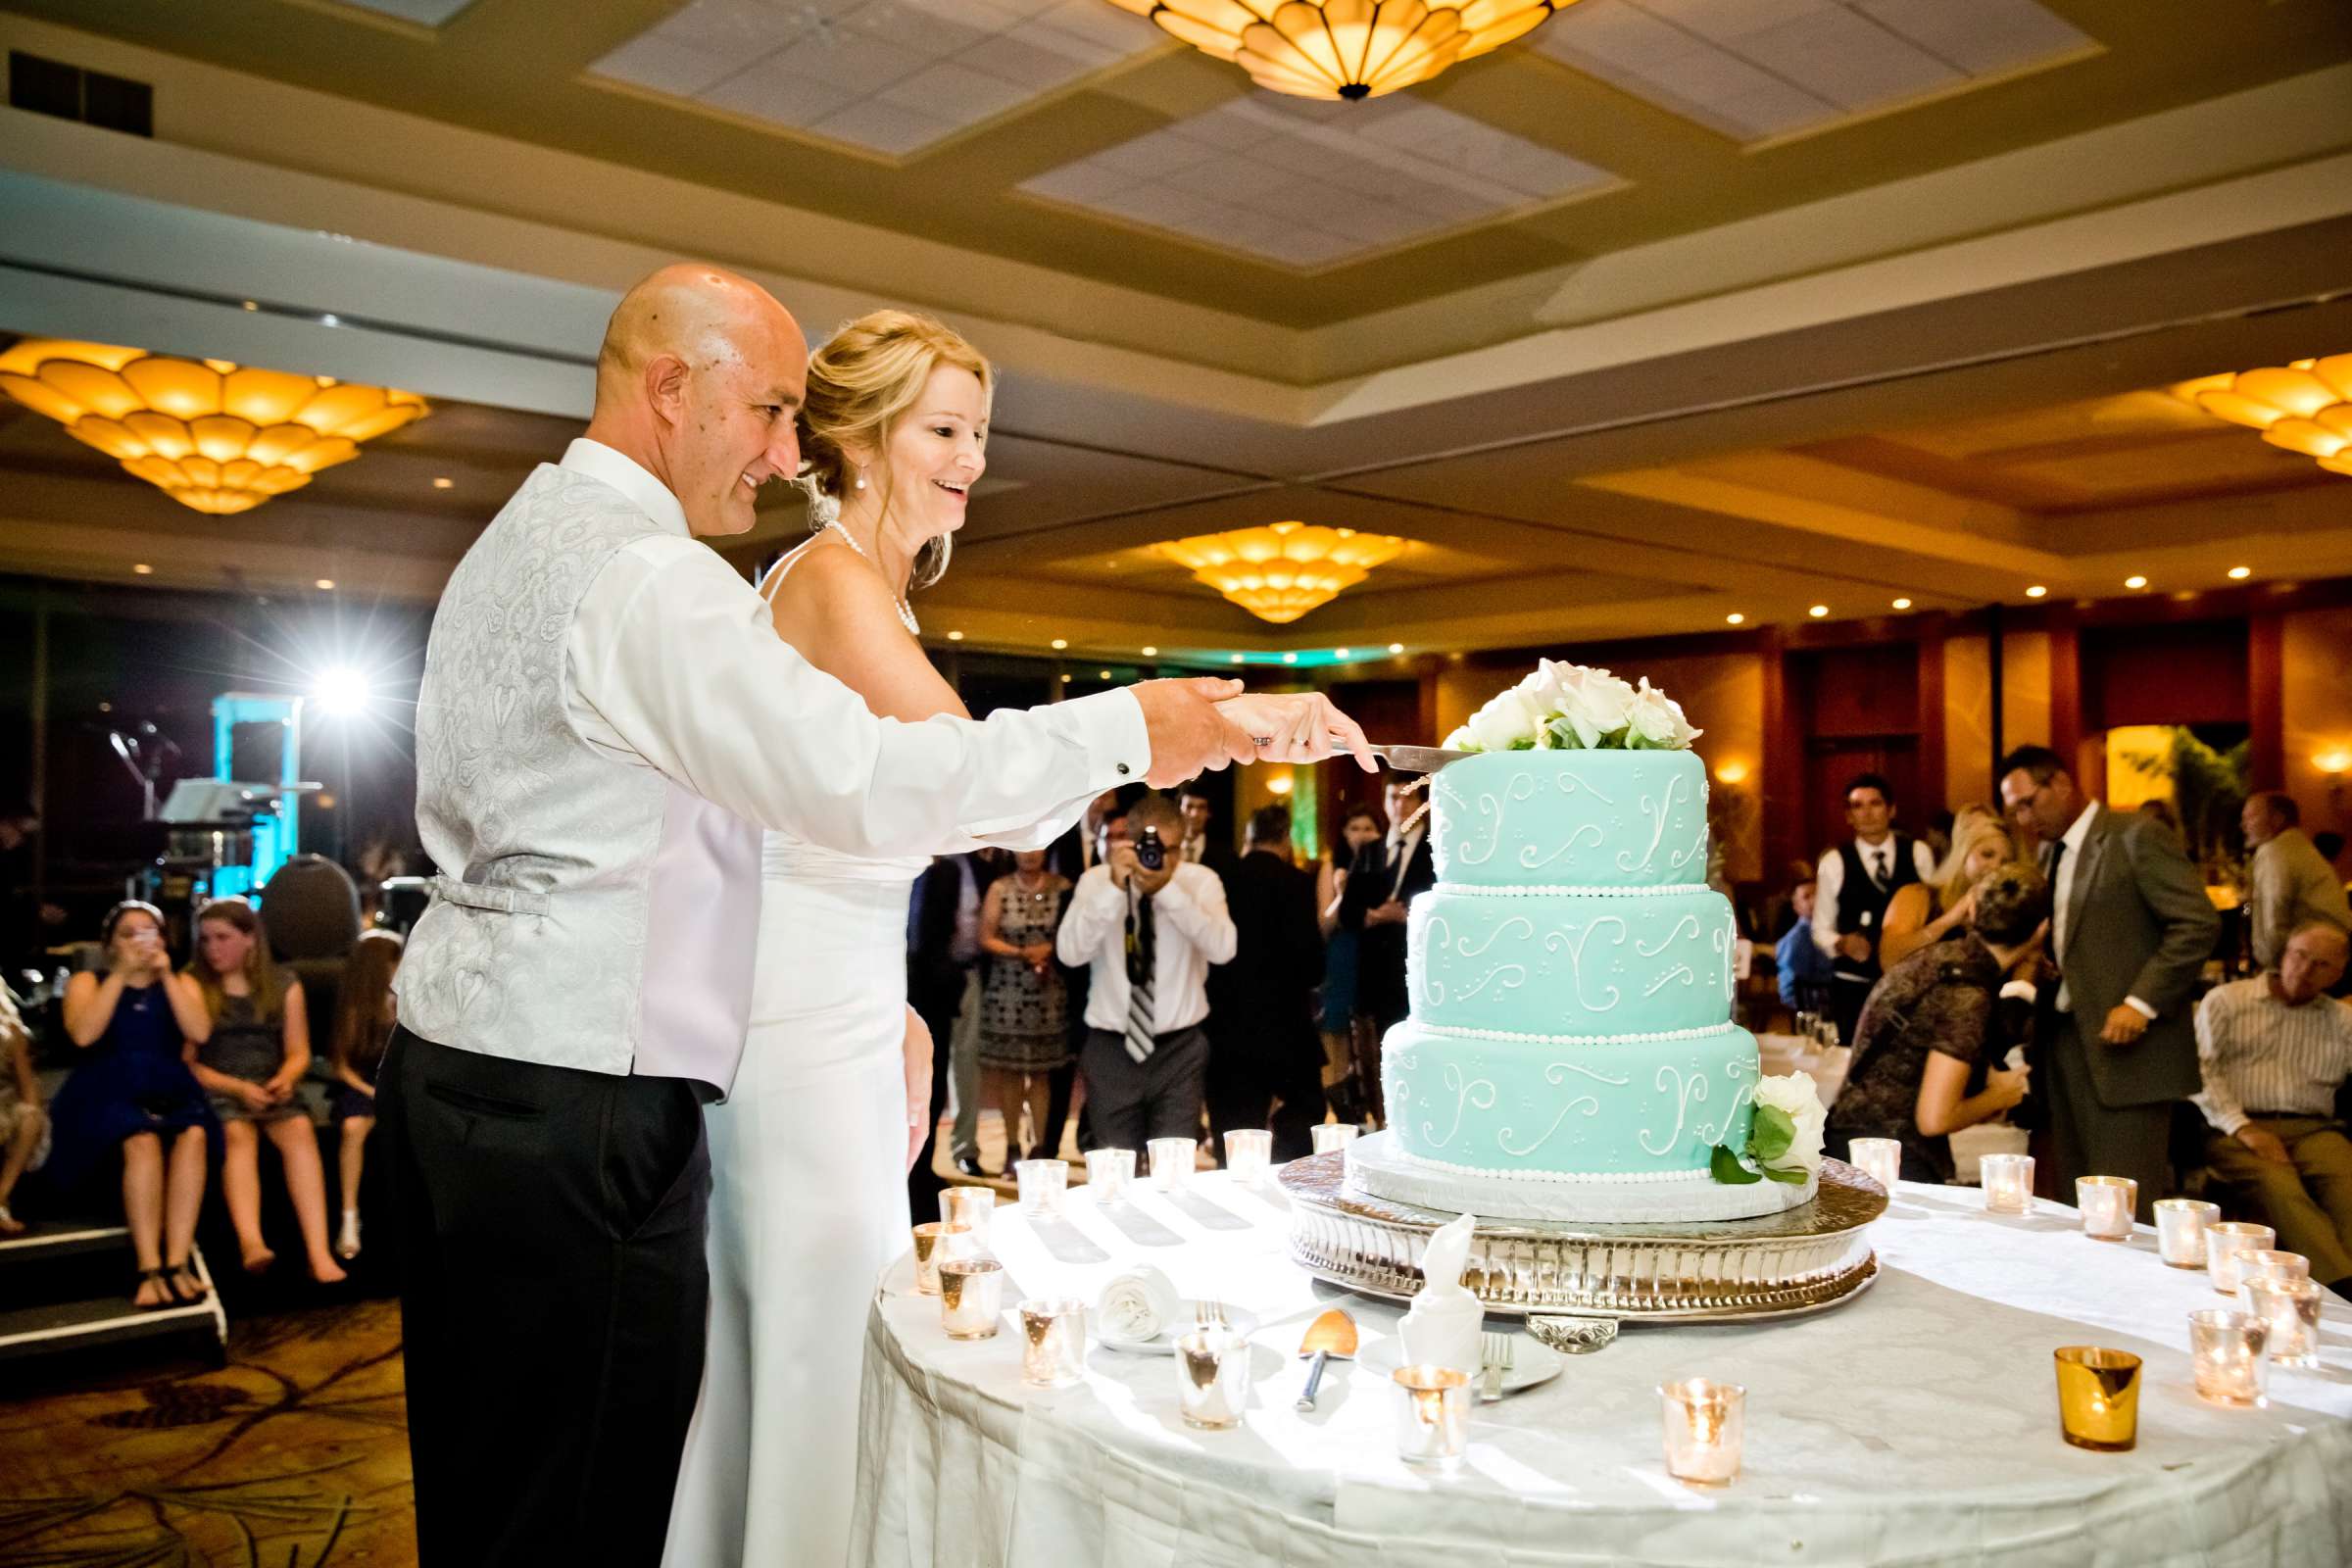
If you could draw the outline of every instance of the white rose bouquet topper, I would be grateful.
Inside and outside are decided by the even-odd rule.
[[[1516,685],[1496,695],[1445,740],[1446,749],[1466,751],[1642,749],[1688,750],[1701,732],[1689,723],[1680,706],[1642,678],[1637,687],[1605,670],[1546,659]]]
[[[1753,1098],[1754,1114],[1745,1150],[1719,1145],[1712,1152],[1710,1169],[1715,1180],[1740,1186],[1765,1179],[1799,1186],[1818,1170],[1823,1152],[1826,1111],[1811,1076],[1797,1073],[1759,1078]]]

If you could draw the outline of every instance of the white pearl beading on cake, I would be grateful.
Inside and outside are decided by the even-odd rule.
[[[1512,1043],[1581,1046],[1638,1044],[1701,1039],[1734,1031],[1739,1027],[1732,1022],[1666,1031],[1589,1035],[1562,1035],[1530,1033],[1436,1024],[1415,1019],[1412,1027],[1421,1033],[1446,1037],[1490,1040]]]
[[[1712,891],[1704,882],[1640,886],[1622,885],[1597,886],[1582,885],[1495,885],[1439,882],[1430,891],[1450,895],[1507,897],[1651,897],[1694,894]]]
[[[1406,1161],[1452,1174],[1526,1182],[1576,1185],[1673,1183],[1693,1182],[1711,1179],[1711,1171],[1704,1168],[1668,1172],[1569,1172],[1531,1170],[1522,1168],[1500,1169],[1460,1164],[1399,1150],[1398,1156]]]

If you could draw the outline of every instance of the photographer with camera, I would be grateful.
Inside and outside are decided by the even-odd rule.
[[[1200,1137],[1208,1043],[1200,1026],[1207,1016],[1206,970],[1233,957],[1237,938],[1220,878],[1205,866],[1181,861],[1182,818],[1171,802],[1156,793],[1137,801],[1107,840],[1107,857],[1081,877],[1055,940],[1061,962],[1091,969],[1081,1068],[1087,1084],[1090,1119],[1100,1145],[1143,1150],[1151,1137]]]

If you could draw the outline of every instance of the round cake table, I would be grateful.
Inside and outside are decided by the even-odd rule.
[[[1592,1564],[1740,1568],[1750,1564],[2115,1568],[2339,1568],[2352,1560],[2352,1307],[2328,1299],[2317,1371],[2272,1373],[2268,1408],[2230,1410],[2200,1401],[2190,1385],[2186,1312],[2222,1303],[2201,1273],[2165,1267],[2147,1231],[2123,1244],[2083,1237],[2072,1209],[2045,1203],[2027,1216],[1986,1215],[1978,1192],[1904,1184],[1872,1234],[1883,1270],[1874,1290],[1825,1316],[1720,1326],[1633,1326],[1547,1384],[1474,1408],[1467,1456],[1448,1474],[1406,1465],[1395,1457],[1396,1391],[1367,1367],[1335,1362],[1313,1413],[1293,1410],[1303,1373],[1296,1348],[1309,1319],[1334,1304],[1355,1317],[1366,1348],[1394,1335],[1399,1307],[1316,1282],[1291,1263],[1283,1194],[1208,1174],[1173,1197],[1141,1185],[1109,1208],[1072,1190],[1063,1218],[1031,1221],[1007,1203],[996,1211],[991,1250],[1006,1264],[1005,1329],[988,1342],[947,1340],[937,1299],[912,1294],[910,1260],[887,1273],[868,1321],[853,1563],[898,1568],[1212,1568],[1216,1565]],[[1171,1360],[1090,1348],[1084,1384],[1051,1392],[1024,1388],[1011,1307],[1024,1295],[1094,1296],[1115,1272],[1152,1262],[1187,1296],[1214,1296],[1254,1314],[1251,1406],[1238,1429],[1203,1433],[1181,1423]],[[1695,1373],[1747,1386],[1744,1470],[1729,1488],[1689,1490],[1663,1471],[1659,1383]],[[2137,1448],[2109,1455],[2061,1441],[2051,1349],[2089,1342],[2145,1357]]]

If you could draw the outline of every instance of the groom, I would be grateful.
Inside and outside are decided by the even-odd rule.
[[[437,609],[417,710],[418,828],[442,875],[407,948],[381,1093],[401,1239],[406,1374],[421,1562],[655,1564],[702,1366],[708,1288],[704,1252],[708,1169],[701,1106],[729,1089],[747,1025],[763,826],[845,852],[882,858],[1061,829],[1103,790],[1139,780],[1163,785],[1231,761],[1329,756],[1333,737],[1371,766],[1360,732],[1321,699],[1239,698],[1229,681],[1160,681],[987,720],[884,721],[774,635],[765,604],[699,538],[749,529],[760,486],[794,473],[808,350],[795,320],[757,284],[707,265],[659,270],[623,297],[602,346],[592,422],[558,465],[538,466],[459,564]]]

